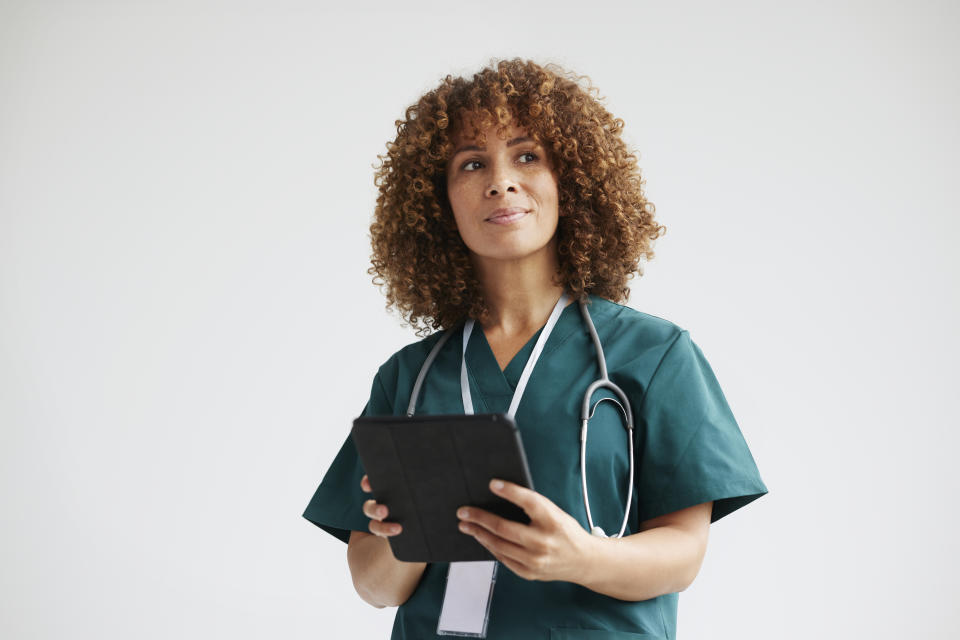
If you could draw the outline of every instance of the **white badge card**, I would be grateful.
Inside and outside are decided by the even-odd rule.
[[[497,567],[497,561],[477,561],[473,562],[450,562],[443,602],[438,624],[437,635],[459,636],[485,638]]]

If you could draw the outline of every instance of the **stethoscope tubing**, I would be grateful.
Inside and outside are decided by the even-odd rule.
[[[601,402],[607,400],[616,403],[624,418],[624,425],[627,430],[630,469],[629,474],[628,491],[624,516],[619,532],[614,537],[623,537],[629,518],[629,508],[632,501],[634,470],[633,431],[634,427],[632,409],[628,398],[624,391],[609,379],[604,352],[597,332],[585,302],[581,298],[579,302],[581,312],[595,348],[601,378],[590,384],[585,392],[581,412],[581,430],[580,434],[581,448],[580,460],[582,493],[590,532],[596,535],[606,537],[602,530],[594,525],[589,504],[586,467],[586,451],[589,420]],[[595,403],[591,409],[591,401],[594,393],[600,389],[608,389],[621,401],[618,402],[612,398],[602,398]]]
[[[585,301],[582,298],[579,302],[580,310],[594,345],[597,356],[597,363],[600,370],[600,378],[592,382],[585,392],[581,410],[580,455],[581,484],[585,509],[590,531],[594,536],[607,537],[601,528],[594,525],[588,497],[586,466],[586,446],[589,421],[599,404],[605,400],[613,402],[617,405],[623,415],[629,446],[629,462],[630,466],[626,504],[624,516],[619,532],[614,537],[623,537],[629,518],[629,508],[632,502],[634,470],[633,417],[630,403],[626,394],[614,383],[609,379],[604,352],[598,335]],[[423,383],[429,369],[443,346],[454,332],[447,330],[440,338],[429,353],[419,372],[412,391],[406,414],[409,417],[413,416]],[[601,389],[607,389],[615,395],[617,399],[606,397],[599,400],[591,407],[591,401],[594,393]]]

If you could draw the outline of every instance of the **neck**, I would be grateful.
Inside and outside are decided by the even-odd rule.
[[[478,321],[486,332],[493,331],[504,335],[528,333],[530,329],[536,330],[544,324],[564,290],[563,286],[555,282],[558,263],[555,240],[542,251],[520,260],[508,261],[485,259],[475,259],[475,266],[489,310],[488,316]]]

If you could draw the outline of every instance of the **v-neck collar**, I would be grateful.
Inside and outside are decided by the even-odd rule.
[[[489,412],[494,409],[488,399],[496,405],[509,404],[528,359],[543,329],[539,329],[512,358],[505,369],[501,370],[482,329],[477,325],[470,338],[466,354],[468,375],[474,388],[480,392],[479,396]],[[575,300],[563,309],[551,334],[547,340],[540,358],[545,357],[567,338],[584,321],[580,318],[579,303]],[[536,367],[532,373],[536,377]]]

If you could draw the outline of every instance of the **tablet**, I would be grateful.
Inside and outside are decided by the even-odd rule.
[[[374,499],[390,509],[387,521],[402,524],[402,533],[388,538],[393,554],[398,560],[410,562],[442,562],[494,560],[493,556],[471,536],[459,531],[456,510],[462,506],[475,506],[525,524],[530,522],[523,509],[489,492],[491,478],[499,478],[534,489],[519,433],[513,420],[503,414],[403,416],[401,417],[362,417],[355,420],[351,434],[372,488]]]

